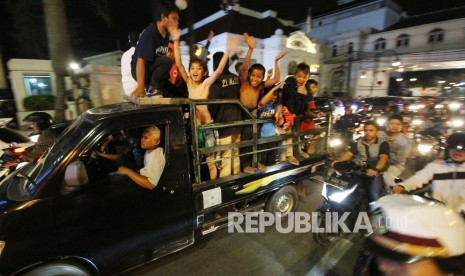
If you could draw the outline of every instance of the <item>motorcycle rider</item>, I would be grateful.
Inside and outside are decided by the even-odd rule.
[[[458,132],[448,136],[444,160],[436,160],[428,164],[421,170],[417,172],[412,176],[398,185],[393,186],[395,193],[400,193],[405,190],[410,191],[429,185],[431,192],[433,198],[442,202],[454,209],[458,211],[465,211],[465,132]]]
[[[340,119],[336,121],[335,126],[335,127],[347,129],[353,129],[357,127],[360,123],[360,117],[357,115],[352,113],[352,110],[350,106],[346,106],[345,109],[345,113],[344,115],[340,117]]]
[[[397,177],[404,171],[406,162],[411,150],[411,144],[409,138],[402,133],[403,127],[404,127],[401,114],[393,114],[388,118],[388,122],[387,124],[388,128],[387,132],[380,133],[379,136],[388,141],[390,150],[389,161],[389,165],[387,169],[383,174],[383,179],[386,186],[391,187],[395,186],[395,178]]]
[[[28,122],[32,124],[33,131],[29,136],[39,135],[37,142],[32,146],[28,147],[24,153],[21,159],[13,161],[7,163],[7,167],[14,165],[20,162],[30,162],[34,161],[44,153],[55,141],[57,137],[52,131],[51,126],[55,123],[52,117],[49,113],[38,111],[40,112],[34,112],[26,116],[23,120],[23,122]]]
[[[382,211],[383,219],[380,227],[367,237],[364,244],[364,255],[358,260],[366,262],[361,266],[357,266],[353,275],[381,275],[394,276],[403,275],[420,276],[427,275],[431,276],[448,275],[465,275],[465,220],[460,215],[443,205],[439,204],[434,204],[417,196],[405,195],[391,195],[380,198],[377,202]]]
[[[379,126],[373,121],[367,121],[364,126],[364,137],[356,142],[351,148],[340,156],[334,163],[352,160],[353,161],[366,163],[367,167],[366,174],[372,178],[371,183],[367,183],[368,191],[368,198],[370,202],[376,201],[382,195],[384,188],[384,183],[381,174],[387,167],[389,158],[389,144],[382,137],[378,137]]]
[[[359,113],[358,111],[358,114],[361,118],[362,120],[366,120],[372,117],[372,115],[369,109],[370,105],[369,104],[365,104],[364,103],[363,108]]]

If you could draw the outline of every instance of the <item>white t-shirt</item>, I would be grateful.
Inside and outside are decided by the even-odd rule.
[[[140,170],[140,174],[148,178],[149,182],[156,187],[161,176],[163,172],[165,164],[165,157],[162,148],[159,147],[149,153],[146,152],[144,158],[144,167]]]
[[[135,47],[131,47],[130,49],[125,52],[122,56],[121,61],[121,67],[122,83],[124,91],[127,96],[130,96],[131,92],[135,90],[137,87],[137,83],[134,79],[131,73],[131,60],[133,53],[134,55]]]

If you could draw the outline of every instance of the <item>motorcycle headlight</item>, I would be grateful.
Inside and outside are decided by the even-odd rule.
[[[418,119],[414,119],[412,122],[413,125],[417,126],[422,124],[424,122],[422,120]]]
[[[453,127],[461,127],[465,124],[464,123],[462,119],[455,119],[451,121],[452,128]]]
[[[418,151],[423,154],[425,154],[431,152],[431,151],[433,147],[432,145],[428,144],[419,144],[418,147]]]
[[[351,189],[338,192],[336,192],[328,196],[329,200],[339,203],[341,202],[349,195],[355,190],[358,185],[354,185]]]
[[[381,117],[376,120],[376,121],[379,126],[383,126],[385,124],[386,120],[386,119],[387,118]]]
[[[337,147],[341,145],[342,145],[342,140],[339,138],[333,138],[335,139],[331,139],[329,143],[329,146],[332,147]]]
[[[450,110],[458,110],[460,108],[461,104],[457,102],[452,102],[454,103],[450,103],[448,107],[449,107]]]

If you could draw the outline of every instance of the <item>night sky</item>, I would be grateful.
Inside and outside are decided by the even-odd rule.
[[[151,0],[108,0],[108,6],[110,22],[106,22],[98,15],[93,12],[89,4],[90,0],[66,0],[68,21],[73,50],[78,57],[82,57],[117,50],[127,50],[127,34],[133,31],[140,31],[152,21],[151,10]],[[41,13],[41,0],[1,0],[4,6],[0,6],[1,28],[7,31],[0,31],[0,37],[2,41],[2,50],[5,60],[11,57],[22,58],[48,58],[46,52],[46,40]],[[280,18],[293,20],[297,23],[304,21],[309,7],[312,7],[313,15],[317,15],[334,7],[337,0],[240,0],[239,5],[258,11],[264,11],[270,9],[277,11]],[[465,5],[465,0],[444,0],[440,1],[422,0],[395,0],[411,15],[423,13],[430,11]],[[191,0],[194,7],[194,22],[206,17],[220,10],[220,0]],[[188,24],[188,13],[182,10],[180,27],[185,28]]]

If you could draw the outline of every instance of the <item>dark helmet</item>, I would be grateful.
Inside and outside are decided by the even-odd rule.
[[[35,122],[40,130],[44,130],[50,127],[54,124],[54,121],[51,115],[45,112],[39,112],[34,112],[26,116],[23,120],[23,122]]]
[[[449,151],[451,149],[465,150],[465,132],[458,132],[451,134],[447,139],[447,145],[445,154],[445,158],[448,159]]]

